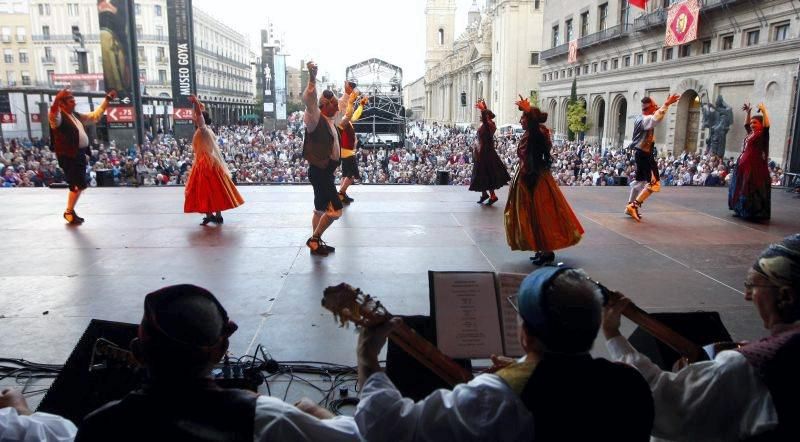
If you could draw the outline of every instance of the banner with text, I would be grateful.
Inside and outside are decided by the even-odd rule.
[[[276,47],[267,43],[262,34],[262,49],[261,70],[263,89],[263,105],[264,117],[268,119],[275,120],[276,116],[275,86],[274,77],[275,70],[274,61]]]
[[[189,96],[196,93],[196,87],[194,63],[194,48],[192,18],[192,0],[172,0],[167,2],[168,23],[172,88],[174,129],[176,138],[191,138],[194,129],[193,122],[193,108],[188,99]]]
[[[287,118],[287,96],[286,73],[286,55],[281,55],[279,54],[274,56],[274,63],[275,73],[274,77],[275,89],[276,117],[277,121],[285,121]]]

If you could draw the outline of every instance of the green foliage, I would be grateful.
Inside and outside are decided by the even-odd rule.
[[[540,107],[539,102],[539,91],[537,90],[531,90],[530,94],[529,99],[530,102],[533,107]]]
[[[574,140],[574,135],[578,133],[584,133],[590,129],[590,124],[587,120],[587,116],[586,103],[581,100],[577,100],[574,102],[569,102],[567,110],[567,117],[568,127],[571,135],[570,140]]]
[[[305,107],[303,103],[290,101],[288,102],[287,103],[287,114],[291,114],[298,111],[304,111]]]

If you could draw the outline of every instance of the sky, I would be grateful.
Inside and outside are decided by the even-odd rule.
[[[289,54],[288,65],[298,67],[301,60],[313,59],[319,65],[320,73],[338,81],[344,79],[347,66],[375,57],[403,68],[403,84],[409,83],[424,75],[425,41],[425,0],[345,0],[337,2],[321,0],[193,0],[193,5],[249,37],[253,52],[260,54],[260,30],[265,28],[268,18],[273,22],[277,34],[285,33],[286,45],[283,52]],[[473,0],[456,0],[456,37],[465,29],[467,12]]]

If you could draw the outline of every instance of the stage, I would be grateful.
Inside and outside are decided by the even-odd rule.
[[[304,243],[310,234],[312,191],[310,186],[240,187],[246,205],[225,213],[225,225],[201,227],[199,214],[183,214],[183,188],[91,188],[83,195],[77,209],[87,222],[79,227],[67,226],[62,217],[67,190],[35,189],[1,189],[3,204],[0,313],[0,357],[21,358],[44,363],[64,363],[91,318],[138,323],[145,294],[163,286],[180,283],[194,283],[214,292],[240,327],[232,339],[231,351],[237,356],[252,351],[260,342],[277,361],[309,360],[354,364],[356,337],[352,329],[339,329],[320,302],[323,287],[345,281],[379,298],[393,314],[429,314],[427,270],[478,270],[527,273],[536,268],[529,263],[530,253],[509,251],[504,238],[503,215],[506,187],[494,208],[476,205],[477,195],[460,186],[353,186],[349,193],[355,200],[323,238],[338,249],[328,257],[312,257]],[[726,188],[669,187],[653,197],[645,205],[641,224],[623,214],[628,187],[562,187],[587,232],[580,245],[557,253],[557,261],[582,268],[609,287],[624,292],[646,311],[719,311],[734,339],[754,339],[765,334],[754,307],[743,299],[744,273],[764,246],[800,229],[800,199],[778,188],[772,191],[772,221],[762,225],[734,219],[726,207]],[[596,354],[606,354],[598,340]]]

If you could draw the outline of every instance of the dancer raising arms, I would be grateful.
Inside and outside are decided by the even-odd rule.
[[[507,241],[512,250],[532,250],[538,252],[531,259],[535,265],[543,265],[553,262],[555,258],[554,250],[565,248],[577,244],[585,231],[561,192],[550,171],[552,160],[550,152],[552,147],[549,131],[543,125],[547,118],[547,114],[532,106],[528,99],[520,97],[517,106],[523,112],[520,122],[525,131],[519,142],[517,153],[520,161],[510,187],[508,200],[505,208],[504,217]]]
[[[356,180],[360,179],[356,154],[357,141],[355,129],[352,123],[359,119],[367,102],[366,98],[361,100],[358,107],[355,108],[359,94],[355,87],[355,83],[348,81],[345,84],[345,93],[339,101],[340,114],[342,118],[338,125],[342,143],[341,148],[341,157],[342,179],[338,195],[339,199],[345,204],[349,204],[355,200],[347,194],[347,189]]]
[[[478,137],[479,149],[474,161],[472,177],[469,190],[481,192],[481,196],[477,203],[481,204],[489,198],[487,205],[493,205],[498,199],[494,191],[509,183],[510,178],[507,170],[495,149],[494,135],[496,131],[496,125],[493,120],[495,116],[492,111],[488,109],[484,100],[480,98],[475,106],[481,113],[481,125],[477,132]]]
[[[211,123],[210,117],[203,104],[193,95],[188,98],[192,102],[194,109],[194,120],[196,127],[192,142],[192,148],[194,152],[194,159],[190,175],[186,184],[184,209],[184,213],[202,213],[206,215],[200,225],[207,225],[210,221],[219,224],[223,223],[222,211],[240,206],[244,201],[231,178],[231,174],[218,146],[213,131],[206,125]]]
[[[765,220],[770,218],[771,212],[771,191],[770,174],[767,160],[769,156],[769,132],[770,122],[766,107],[762,102],[757,106],[761,115],[751,116],[751,105],[747,102],[742,109],[747,113],[745,127],[747,134],[743,142],[742,152],[738,159],[729,188],[729,209],[734,211],[734,216],[755,220]]]

